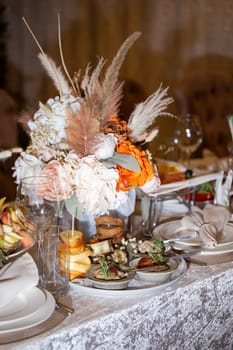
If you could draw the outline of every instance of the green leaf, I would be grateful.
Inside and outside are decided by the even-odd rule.
[[[145,223],[147,221],[149,217],[150,205],[150,197],[146,195],[144,195],[141,200],[141,204],[142,218]]]
[[[65,200],[65,204],[67,209],[70,214],[78,219],[80,219],[82,215],[83,211],[83,206],[79,201],[76,195],[74,193],[71,197]]]
[[[129,170],[136,172],[140,172],[141,170],[141,169],[138,162],[135,157],[134,157],[131,155],[119,153],[114,153],[111,157],[103,161],[103,163],[107,168],[114,167],[117,165],[119,165]]]
[[[208,193],[213,193],[214,195],[214,190],[213,185],[209,182],[205,183],[204,183],[200,185],[197,191],[197,193],[203,193],[207,194]]]

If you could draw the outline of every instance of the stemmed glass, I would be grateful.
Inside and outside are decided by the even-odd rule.
[[[48,190],[48,194],[53,188],[53,182],[52,178],[45,176],[34,176],[28,177],[22,179],[17,189],[16,200],[15,204],[16,208],[16,213],[18,217],[28,228],[34,236],[36,244],[36,251],[34,257],[37,263],[38,267],[40,280],[42,279],[43,273],[43,252],[44,236],[50,228],[54,221],[55,215],[55,209],[54,202],[47,199],[46,198],[45,194]]]
[[[178,117],[175,129],[174,138],[174,142],[185,155],[187,162],[187,167],[190,168],[190,160],[191,154],[197,150],[203,140],[203,133],[201,123],[199,116],[191,114],[185,114],[185,115]]]

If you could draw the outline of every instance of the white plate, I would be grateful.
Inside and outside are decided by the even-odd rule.
[[[193,230],[192,230],[182,227],[181,222],[181,220],[174,220],[172,221],[166,222],[159,225],[153,230],[153,235],[154,237],[161,236],[165,239],[168,239],[179,238],[182,236],[195,235],[196,233],[197,237],[197,238],[187,239],[183,241],[180,240],[172,244],[174,245],[179,243],[179,245],[192,246],[200,246],[201,242],[199,238],[198,240],[198,233],[197,233]]]
[[[46,297],[45,293],[41,290],[35,287],[29,289],[24,291],[23,293],[19,293],[15,298],[15,299],[8,304],[0,308],[0,327],[4,325],[9,324],[13,321],[23,320],[31,315],[44,305],[46,301]]]
[[[54,298],[51,293],[47,292],[49,291],[44,290],[45,296],[45,302],[35,311],[31,314],[29,314],[27,318],[25,315],[25,317],[21,319],[15,320],[12,318],[11,322],[3,325],[0,325],[0,335],[3,334],[14,331],[18,331],[27,329],[35,326],[40,324],[48,319],[53,313],[55,309],[55,302]]]
[[[203,175],[197,176],[193,176],[192,178],[184,180],[161,185],[159,189],[154,193],[150,196],[157,196],[163,194],[165,194],[180,190],[186,188],[197,186],[203,183],[214,181],[222,176],[220,171],[216,173],[210,173]]]
[[[159,225],[154,229],[153,234],[155,237],[160,235],[166,239],[171,239],[183,235],[195,233],[195,231],[189,230],[181,226],[181,220],[175,220],[169,222],[163,223]],[[216,247],[212,248],[202,248],[202,252],[206,254],[216,254],[226,252],[233,251],[233,224],[229,223],[225,225],[222,235],[218,237],[218,243]],[[196,248],[200,245],[200,240],[196,239],[189,239],[191,240],[179,241],[172,243],[174,248],[182,249],[182,248],[186,250]]]
[[[107,296],[119,296],[121,297],[138,295],[136,296],[149,295],[156,295],[169,288],[176,284],[186,271],[187,266],[185,260],[181,258],[179,264],[177,268],[170,276],[169,282],[161,283],[147,283],[142,281],[135,277],[134,279],[130,281],[127,289],[119,290],[105,290],[94,288],[92,283],[87,279],[77,279],[72,281],[72,285],[80,292],[86,295]]]

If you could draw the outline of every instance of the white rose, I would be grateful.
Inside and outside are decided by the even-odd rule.
[[[39,109],[34,115],[34,121],[31,121],[28,123],[29,127],[32,131],[41,124],[45,125],[49,131],[49,135],[48,142],[51,144],[56,144],[61,142],[66,136],[65,129],[67,125],[67,113],[66,115],[67,108],[71,108],[74,113],[80,109],[80,99],[76,98],[70,94],[69,96],[65,96],[60,99],[58,96],[54,99],[50,98],[47,102],[45,106],[41,105]],[[48,108],[48,111],[45,109]]]
[[[97,136],[97,140],[98,144],[95,147],[94,153],[97,159],[102,160],[109,158],[113,155],[115,149],[116,143],[117,142],[115,136],[112,134],[108,134],[104,135],[105,134]]]
[[[88,156],[83,158],[79,160],[78,166],[75,173],[74,183],[77,197],[83,205],[85,210],[89,213],[96,215],[100,215],[106,213],[110,209],[116,209],[121,203],[127,199],[127,194],[123,195],[122,193],[116,191],[116,186],[119,175],[117,169],[108,169],[100,162],[93,156]]]
[[[41,167],[42,165],[41,161],[32,155],[22,152],[15,162],[14,168],[15,170],[13,174],[14,177],[16,177],[16,183],[19,184],[22,179],[23,178],[31,176],[35,176],[40,175],[41,171]]]
[[[159,178],[156,174],[151,180],[146,182],[143,186],[140,186],[140,188],[144,193],[148,195],[151,194],[155,193],[159,188],[161,183]]]

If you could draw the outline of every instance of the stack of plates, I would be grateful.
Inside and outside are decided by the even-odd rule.
[[[55,309],[55,302],[54,297],[47,291],[35,287],[24,291],[16,296],[15,299],[8,304],[0,308],[0,335],[10,332],[27,329],[40,324],[49,318],[53,313]]]

